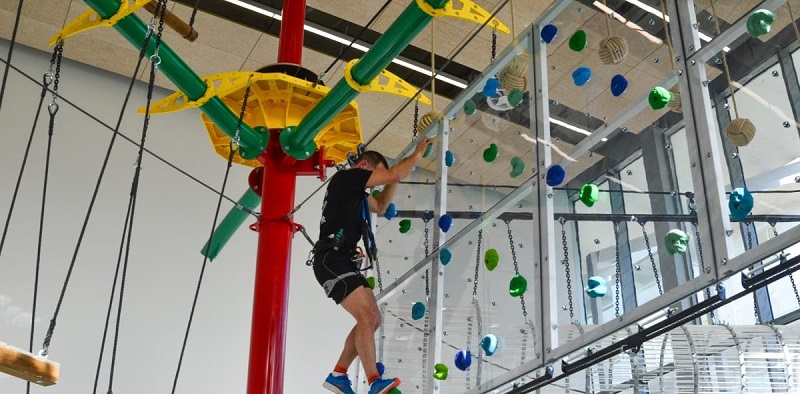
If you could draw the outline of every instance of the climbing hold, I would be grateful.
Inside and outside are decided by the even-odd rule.
[[[579,198],[587,207],[592,207],[596,202],[599,196],[599,190],[596,184],[588,183],[590,184],[586,184],[580,189]]]
[[[473,100],[470,99],[466,100],[463,106],[464,113],[467,115],[471,115],[475,113],[477,107],[476,103]]]
[[[737,118],[730,122],[726,129],[726,135],[731,143],[740,147],[748,145],[753,139],[756,132],[755,126],[748,118]]]
[[[617,97],[623,94],[627,90],[628,84],[628,80],[624,76],[620,74],[616,74],[616,75],[612,77],[611,82],[610,89],[613,96]]]
[[[439,218],[438,223],[439,228],[444,232],[448,232],[452,225],[453,220],[451,215],[447,214],[444,214]]]
[[[569,41],[569,48],[574,51],[579,52],[586,48],[587,44],[587,33],[583,30],[577,30],[571,37]]]
[[[482,94],[487,97],[493,97],[497,96],[500,83],[499,78],[494,77],[487,79],[487,80],[482,90]]]
[[[498,344],[498,340],[496,336],[492,334],[488,334],[482,338],[481,342],[481,346],[487,356],[492,356],[496,352]]]
[[[368,286],[369,284],[370,289],[374,289],[376,284],[375,279],[375,277],[371,276],[367,278],[366,279]]]
[[[404,219],[399,222],[399,225],[400,233],[404,234],[408,232],[411,228],[412,224],[411,220],[407,219]]]
[[[573,81],[576,86],[580,87],[587,83],[591,78],[591,69],[587,67],[581,66],[576,69],[572,74]]]
[[[452,256],[452,254],[447,248],[443,248],[440,250],[439,257],[440,261],[443,265],[447,265],[451,260]]]
[[[383,375],[385,371],[385,367],[383,363],[379,362],[377,362],[376,365],[377,372],[382,376]]]
[[[527,280],[521,275],[517,274],[511,279],[509,287],[509,292],[512,297],[518,297],[524,294],[527,288]]]
[[[525,168],[525,164],[524,160],[517,156],[516,156],[511,159],[511,165],[512,169],[509,175],[510,175],[511,178],[515,178],[523,173],[523,172]]]
[[[443,380],[447,379],[448,375],[449,369],[445,364],[439,363],[434,366],[435,371],[433,375],[434,379],[439,380]]]
[[[398,388],[394,388],[387,394],[402,394],[401,390],[397,389]]]
[[[381,193],[381,190],[376,189],[374,190],[373,191],[371,195],[374,199],[375,198]]]
[[[648,99],[650,105],[652,109],[657,110],[663,109],[665,107],[670,103],[672,96],[671,92],[663,87],[657,86],[650,93]]]
[[[472,361],[471,358],[471,351],[462,349],[457,352],[454,358],[454,363],[457,368],[462,371],[466,371],[470,366]]]
[[[423,154],[423,158],[426,158],[433,152],[434,148],[433,144],[428,144]]]
[[[664,241],[666,248],[670,255],[679,254],[685,254],[688,247],[689,237],[686,233],[681,230],[677,229],[673,229],[668,232],[665,237]]]
[[[451,167],[453,165],[454,161],[454,157],[453,153],[449,150],[448,149],[445,153],[445,164],[447,167]]]
[[[547,24],[549,25],[544,26],[541,31],[541,37],[544,42],[548,44],[557,36],[558,28],[551,24]]]
[[[491,143],[489,147],[483,151],[483,159],[487,162],[491,162],[495,160],[498,156],[499,154],[499,149],[497,145],[493,143]]]
[[[553,187],[560,185],[563,181],[565,177],[565,169],[561,166],[557,164],[553,164],[547,171],[546,178],[546,185]]]
[[[412,310],[412,319],[414,320],[418,320],[425,316],[425,306],[426,305],[421,302],[417,302],[413,305]]]
[[[774,13],[766,9],[759,9],[751,14],[746,23],[747,29],[749,34],[753,39],[770,32],[771,24],[775,21],[776,17]]]
[[[397,209],[395,204],[391,202],[382,216],[388,220],[391,220],[393,217],[397,216]]]
[[[521,91],[517,89],[512,89],[507,95],[506,97],[509,104],[512,108],[516,108],[522,102],[524,97],[524,93]]]
[[[754,200],[751,194],[747,188],[740,187],[733,190],[731,193],[729,200],[729,206],[732,220],[741,221],[752,211],[754,204]]]
[[[499,254],[496,249],[490,248],[485,252],[484,261],[487,270],[492,271],[498,266],[499,260]]]
[[[629,49],[627,41],[625,38],[618,36],[609,36],[601,41],[599,45],[600,47],[598,53],[602,63],[609,65],[621,63],[627,56]]]
[[[606,280],[602,277],[598,276],[593,276],[588,279],[587,286],[588,284],[587,294],[592,298],[596,298],[604,296],[607,292],[608,289]]]

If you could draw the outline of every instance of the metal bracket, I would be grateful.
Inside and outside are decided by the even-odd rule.
[[[448,2],[442,9],[436,9],[424,0],[416,0],[418,7],[427,14],[433,17],[440,17],[447,16],[466,20],[480,24],[485,24],[488,20],[487,26],[507,34],[510,34],[510,29],[496,18],[489,19],[491,15],[489,12],[470,0],[452,0]],[[456,1],[461,2],[461,8],[457,9],[452,5]]]
[[[110,27],[116,24],[117,22],[133,13],[140,8],[144,7],[151,0],[137,0],[130,6],[127,0],[123,0],[117,12],[108,19],[104,19],[94,10],[90,9],[83,13],[65,27],[50,39],[48,45],[55,45],[59,39],[64,39],[85,31],[101,26]]]
[[[203,95],[199,98],[195,100],[191,100],[183,91],[177,91],[166,97],[151,104],[150,114],[161,114],[180,111],[191,108],[196,108],[205,104],[215,96],[224,97],[238,90],[245,88],[249,79],[253,84],[259,77],[251,72],[229,72],[209,75],[204,80],[207,87]],[[142,114],[145,113],[146,107],[138,108],[138,113]]]

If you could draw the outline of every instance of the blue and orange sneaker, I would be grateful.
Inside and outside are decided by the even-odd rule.
[[[341,394],[355,394],[351,386],[351,382],[346,374],[338,377],[334,377],[331,372],[328,376],[323,383],[323,387],[334,393]]]
[[[379,378],[374,380],[370,386],[369,394],[388,394],[393,389],[399,386],[401,382],[399,378],[387,379],[383,379]]]

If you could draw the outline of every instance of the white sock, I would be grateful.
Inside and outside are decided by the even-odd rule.
[[[345,376],[348,374],[344,373],[333,371],[331,373],[333,377],[338,377]]]

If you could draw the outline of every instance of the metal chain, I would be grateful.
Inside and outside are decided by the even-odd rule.
[[[497,41],[497,34],[496,29],[492,29],[492,38],[491,55],[491,59],[490,63],[493,63],[496,57]]]
[[[750,231],[751,222],[746,221],[742,223],[746,226],[747,246],[747,250],[752,249],[753,245],[753,240],[751,230]],[[757,324],[761,322],[756,293],[754,291],[753,296],[753,311],[755,319]]]
[[[473,282],[473,291],[472,293],[474,301],[477,297],[477,292],[479,275],[480,259],[482,239],[482,230],[478,230],[477,248],[476,261]]]
[[[645,222],[640,222],[642,229],[645,243],[648,255],[654,274],[656,284],[660,295],[663,295],[663,290],[659,275],[658,269],[656,264],[654,258],[650,243],[649,237],[645,228]]]
[[[507,232],[509,240],[511,252],[514,271],[516,275],[520,275],[513,237],[512,232],[510,226],[510,221],[506,220],[505,222],[507,226]],[[519,295],[521,306],[522,311],[525,322],[527,322],[527,313],[526,306],[524,298],[524,294]]]
[[[240,131],[246,111],[247,106],[250,93],[251,89],[251,83],[252,73],[248,78],[242,105],[236,127],[235,131],[235,135],[230,144],[231,151],[235,151],[239,149],[240,139]],[[303,230],[303,231],[305,235],[305,230]]]
[[[54,58],[51,62],[51,71],[54,60],[55,62],[55,70],[53,82],[53,93],[52,102],[55,103],[57,95],[59,85],[60,75],[60,71],[63,53],[63,40],[59,40],[54,50],[53,57]]]
[[[379,292],[383,292],[383,288],[382,281],[379,259],[376,257],[374,261],[374,265],[377,281]]]
[[[413,139],[416,139],[418,132],[419,111],[419,108],[418,101],[415,101],[414,111],[413,126]]]
[[[800,293],[798,290],[793,274],[789,275],[790,282],[798,304],[800,304]],[[768,224],[770,224],[774,237],[777,238],[779,234],[777,230],[775,221]],[[784,250],[781,253],[781,262],[783,262],[784,257],[785,259]]]
[[[621,271],[620,267],[619,246],[619,223],[614,221],[613,228],[614,226],[615,244],[615,268],[616,272],[615,295],[615,316],[618,317],[620,316],[620,287]]]
[[[699,264],[701,273],[705,271],[704,260],[702,245],[699,229],[697,222],[692,222],[695,229],[695,236],[698,253]],[[714,323],[715,319],[715,315],[713,310],[708,313],[712,323]],[[711,297],[711,293],[710,288],[706,287],[705,292],[707,300]],[[696,210],[691,209],[692,214]],[[692,200],[689,201],[692,202]]]
[[[562,262],[565,267],[566,281],[568,299],[568,303],[570,318],[571,322],[574,318],[574,312],[573,299],[571,277],[571,272],[569,258],[569,252],[568,245],[566,237],[565,225],[566,221],[563,217],[559,217],[559,222],[561,226],[561,236],[562,246],[564,254],[564,258]]]
[[[424,236],[423,240],[424,250],[425,257],[428,257],[429,253],[429,227],[428,229],[429,220],[424,220]],[[429,269],[426,269],[424,278],[425,282],[425,288],[426,300],[428,300],[430,295],[429,273]]]

